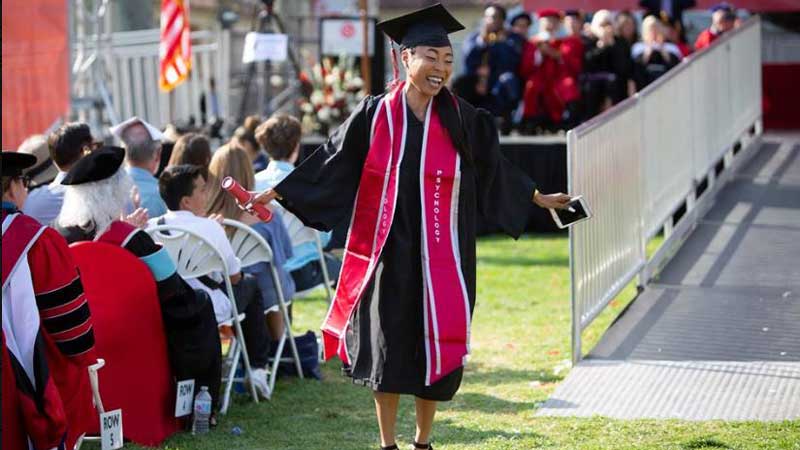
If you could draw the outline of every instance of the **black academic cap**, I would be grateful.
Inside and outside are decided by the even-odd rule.
[[[122,147],[109,146],[105,146],[80,159],[69,171],[61,183],[63,185],[78,185],[90,182],[100,181],[108,178],[115,174],[119,169],[125,157],[125,151]]]
[[[449,13],[445,7],[438,3],[432,6],[421,9],[405,15],[384,21],[376,26],[392,39],[403,47],[412,47],[423,45],[437,47],[450,46],[451,44],[447,35],[453,32],[463,30],[465,27]]]
[[[13,177],[22,175],[23,170],[36,164],[36,157],[30,154],[21,153],[9,151],[1,151],[2,157],[0,160],[0,164],[3,177]]]

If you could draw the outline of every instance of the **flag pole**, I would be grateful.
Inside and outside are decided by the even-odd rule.
[[[370,68],[369,45],[369,22],[367,12],[367,0],[360,0],[360,12],[362,24],[363,37],[362,46],[361,69],[363,84],[364,93],[369,94],[371,91],[371,75]]]
[[[175,90],[174,88],[170,90],[168,94],[169,98],[169,107],[168,124],[170,124],[174,125],[175,117],[174,119],[175,113]]]

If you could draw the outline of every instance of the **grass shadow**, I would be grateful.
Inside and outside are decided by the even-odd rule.
[[[483,364],[477,363],[471,363],[467,367],[464,377],[465,383],[474,384],[480,384],[488,386],[495,386],[507,384],[515,384],[527,382],[538,381],[542,383],[549,383],[561,381],[563,376],[554,375],[549,369],[543,369],[533,368],[529,370],[499,369],[491,368]]]
[[[691,450],[712,448],[717,449],[731,449],[732,447],[718,440],[710,438],[700,438],[698,439],[694,439],[682,445],[683,449]]]
[[[540,406],[540,402],[524,401],[512,401],[490,395],[471,392],[461,392],[456,397],[446,408],[456,411],[467,411],[478,412],[488,414],[516,414],[534,410]]]
[[[534,266],[563,267],[567,267],[569,264],[569,257],[540,258],[521,256],[510,256],[506,257],[500,256],[480,256],[476,258],[478,264],[487,264],[499,266],[527,267]]]
[[[466,427],[457,425],[452,421],[448,419],[437,420],[435,427],[435,438],[433,442],[438,442],[452,446],[456,444],[481,444],[495,440],[512,441],[525,440],[527,445],[531,440],[535,440],[538,446],[546,443],[548,439],[545,435],[531,431],[527,429],[512,430],[506,429],[480,429],[473,427]]]

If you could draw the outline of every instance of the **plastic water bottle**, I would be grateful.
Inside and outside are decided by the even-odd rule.
[[[194,403],[194,409],[192,434],[204,434],[209,432],[209,425],[212,406],[212,399],[207,386],[202,386],[200,392],[195,396]]]

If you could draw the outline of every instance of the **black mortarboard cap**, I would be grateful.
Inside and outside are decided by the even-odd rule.
[[[118,171],[124,160],[125,155],[125,151],[122,147],[109,146],[105,146],[80,159],[69,171],[61,183],[63,185],[78,185],[90,182],[100,181],[109,178]]]
[[[1,172],[3,177],[13,177],[22,175],[23,170],[36,164],[36,157],[30,154],[7,151],[1,151],[2,159],[0,159]]]
[[[445,7],[438,3],[432,6],[421,9],[405,15],[384,21],[376,26],[396,43],[409,48],[421,45],[437,47],[450,46],[449,33],[463,30],[465,27],[449,13]]]

